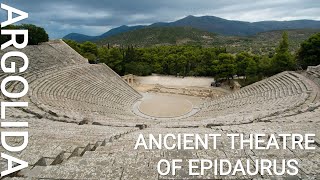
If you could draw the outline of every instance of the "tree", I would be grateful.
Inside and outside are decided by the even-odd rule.
[[[90,53],[95,55],[96,57],[98,54],[98,46],[94,43],[87,41],[88,42],[83,42],[85,43],[81,44],[81,48],[84,54],[85,53]]]
[[[84,54],[82,52],[82,50],[80,46],[80,44],[75,41],[71,40],[68,40],[64,39],[65,44],[66,43],[77,52],[80,54]]]
[[[294,70],[295,66],[295,61],[293,57],[290,53],[289,51],[288,36],[287,32],[284,32],[282,36],[282,39],[278,47],[277,47],[275,55],[273,57],[272,66],[273,72],[274,74],[282,72],[288,70]]]
[[[272,75],[273,74],[272,71],[272,59],[267,56],[263,56],[260,60],[258,64],[259,74],[260,77],[264,77],[268,76],[267,77]]]
[[[304,69],[305,69],[309,66],[315,66],[320,64],[320,33],[317,33],[313,35],[307,40],[302,43],[297,55],[298,65]]]
[[[288,40],[288,34],[285,30],[285,32],[283,32],[282,37],[282,39],[277,49],[276,48],[276,53],[284,53],[288,52],[289,45]]]
[[[233,78],[233,77],[236,73],[236,65],[234,56],[230,54],[223,53],[218,56],[219,61],[218,70],[218,77],[229,79],[229,78]]]
[[[245,68],[245,73],[247,77],[252,77],[257,75],[258,67],[257,68],[257,63],[252,59],[248,59],[248,65],[246,69]]]
[[[12,38],[10,36],[4,35],[0,35],[0,43],[3,44],[10,40]],[[17,26],[11,25],[9,25],[1,29],[9,29],[13,30],[14,29],[18,29]]]
[[[116,72],[121,75],[123,75],[125,74],[123,64],[123,56],[119,48],[111,48],[108,52],[106,61],[105,63]]]
[[[247,69],[249,65],[249,61],[252,61],[253,59],[253,57],[247,52],[242,52],[236,55],[237,72],[238,77],[239,76],[243,76],[246,75],[246,69]]]
[[[106,63],[108,58],[108,52],[109,48],[105,47],[99,47],[98,50],[98,54],[97,58],[98,58],[100,63]]]
[[[234,55],[225,52],[225,48],[209,48],[197,46],[162,46],[143,48],[139,48],[131,46],[118,48],[114,47],[99,47],[95,44],[90,42],[85,42],[81,44],[73,41],[66,40],[67,43],[78,52],[89,59],[90,63],[97,63],[97,60],[108,65],[111,68],[120,75],[130,74],[141,75],[147,75],[154,73],[172,75],[195,76],[212,76],[216,78],[231,79],[235,75],[246,76],[245,84],[251,84],[263,78],[274,74],[273,69],[280,64],[287,61],[287,56],[291,57],[288,51],[288,45],[286,34],[280,43],[275,56],[271,58],[267,56],[259,56],[246,52],[242,52],[234,56]],[[281,66],[287,71],[287,67],[283,63]]]
[[[28,44],[31,45],[38,45],[40,43],[49,41],[49,37],[44,28],[40,27],[30,24],[23,24],[19,26],[18,25],[19,29],[28,29],[29,38],[28,41],[29,41]]]
[[[96,44],[91,42],[84,42],[84,43],[80,45],[81,50],[82,54],[80,54],[89,60],[89,63],[96,64],[94,63],[98,63],[97,60],[98,52],[98,48]]]
[[[137,75],[142,76],[150,75],[152,71],[152,70],[149,64],[145,62],[131,62],[124,65],[126,66],[125,70],[126,68],[126,73],[124,74],[133,74]]]
[[[43,42],[47,42],[49,39],[49,37],[44,28],[36,26],[32,24],[24,24],[20,25],[11,25],[7,26],[4,28],[2,29],[19,29],[28,30],[28,45],[37,45]],[[8,41],[12,37],[8,36],[1,35],[0,41],[1,43],[2,44]],[[22,43],[24,39],[23,38],[22,36],[17,36],[17,42]]]
[[[97,59],[96,55],[93,54],[89,52],[87,52],[82,55],[86,58],[87,58],[90,64],[96,64],[97,63]]]

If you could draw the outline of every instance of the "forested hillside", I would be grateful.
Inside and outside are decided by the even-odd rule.
[[[148,75],[152,73],[185,76],[212,76],[218,79],[232,79],[235,75],[240,76],[245,76],[246,80],[245,84],[249,84],[278,73],[289,70],[295,70],[306,67],[308,65],[315,65],[320,63],[319,45],[320,41],[320,33],[315,34],[303,43],[302,47],[310,47],[308,48],[302,48],[293,53],[289,49],[290,42],[288,33],[284,32],[279,41],[269,54],[263,55],[245,51],[235,54],[229,53],[227,49],[222,47],[204,47],[196,45],[163,46],[145,47],[123,46],[118,47],[106,46],[99,46],[91,42],[87,42],[80,44],[74,41],[66,40],[67,43],[82,55],[88,58],[91,63],[105,63],[121,75],[129,74],[142,75]]]
[[[224,19],[219,17],[213,16],[202,16],[198,17],[189,15],[191,16],[188,16],[173,22],[159,22],[148,25],[126,26],[122,26],[114,28],[98,36],[89,36],[81,34],[73,33],[67,35],[63,38],[66,39],[73,40],[78,42],[91,41],[99,41],[104,38],[108,37],[122,33],[140,29],[147,27],[188,27],[193,28],[204,31],[214,33],[221,35],[232,36],[250,36],[257,35],[258,33],[275,30],[303,29],[320,29],[320,21],[310,20],[304,20],[282,21],[272,21],[250,22],[232,20]]]
[[[113,36],[97,41],[98,45],[106,45],[108,44],[112,46],[125,46],[132,45],[140,47],[156,46],[165,45],[188,45],[186,44],[210,45],[210,44],[216,35],[212,33],[188,27],[154,27],[150,28],[145,28]]]
[[[145,28],[120,34],[106,38],[97,42],[100,45],[119,46],[126,46],[145,47],[167,45],[200,45],[206,47],[226,47],[228,52],[233,53],[238,53],[244,51],[251,52],[257,54],[268,54],[273,52],[281,39],[283,30],[263,32],[253,36],[244,37],[238,36],[227,36],[219,35],[197,29],[185,27],[154,27],[152,28]],[[320,29],[300,29],[296,30],[288,30],[289,42],[289,51],[292,52],[296,51],[301,43],[313,34],[320,31]]]

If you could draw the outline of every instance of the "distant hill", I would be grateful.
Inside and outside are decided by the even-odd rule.
[[[214,38],[216,34],[204,31],[189,27],[149,27],[140,29],[120,34],[113,36],[97,41],[98,44],[102,45],[111,44],[112,46],[123,45],[134,45],[142,47],[158,45],[170,45],[193,44],[205,44]]]
[[[252,22],[254,23],[249,22],[229,20],[213,16],[204,16],[198,17],[192,16],[188,16],[184,18],[170,23],[155,23],[150,26],[170,26],[177,27],[186,26],[195,28],[224,35],[245,36],[256,35],[257,33],[274,30],[295,29],[301,29],[320,28],[320,21],[308,20],[279,21],[270,21]]]
[[[166,45],[196,45],[222,47],[226,47],[229,52],[234,53],[244,51],[250,51],[254,53],[265,54],[273,51],[281,39],[284,30],[278,30],[259,33],[257,35],[249,36],[228,36],[220,35],[204,31],[189,27],[148,27],[146,28],[140,29],[123,33],[97,41],[98,44],[103,45],[119,46],[121,45],[125,46],[132,45],[140,47],[144,47]],[[295,30],[285,30],[288,32],[290,47],[289,47],[292,52],[299,48],[300,43],[309,38],[313,34],[320,32],[320,29],[297,29]]]
[[[90,41],[94,41],[98,39],[99,39],[100,36],[90,36],[77,33],[71,33],[63,37],[63,39],[67,39],[72,40],[79,42]]]
[[[226,47],[228,52],[235,53],[243,51],[250,51],[257,54],[266,54],[270,52],[274,52],[275,48],[277,47],[282,37],[282,33],[286,31],[288,32],[289,46],[289,50],[294,53],[300,46],[300,44],[314,34],[320,32],[320,29],[292,29],[290,30],[277,30],[264,32],[251,36],[244,37],[234,36],[216,36],[215,40],[210,44],[213,46],[217,46]]]
[[[172,27],[191,27],[203,30],[205,31],[217,33],[223,35],[245,35],[254,34],[258,32],[259,32],[255,26],[254,27],[252,23],[247,22],[237,21],[228,20],[213,16],[206,16],[198,17],[192,16],[188,16],[184,18],[170,23],[156,23],[149,26],[154,27],[154,26],[159,27],[167,26]]]
[[[86,41],[97,41],[102,39],[108,37],[122,33],[140,29],[147,27],[190,27],[209,32],[216,33],[221,35],[242,36],[248,36],[255,35],[262,32],[274,30],[295,29],[320,29],[320,21],[308,20],[281,21],[270,21],[252,22],[254,23],[249,22],[229,20],[213,16],[204,16],[198,17],[192,16],[188,16],[184,18],[173,22],[165,23],[161,22],[152,24],[148,26],[121,26],[113,29],[99,36],[89,36],[81,34],[71,33],[63,38],[68,39],[74,40],[79,42]]]
[[[131,27],[123,25],[124,26],[122,26],[112,29],[105,33],[99,36],[89,36],[81,34],[75,33],[71,33],[62,38],[64,39],[68,39],[73,40],[78,42],[91,41],[96,41],[105,38],[122,33],[138,29],[144,28],[146,26],[131,26]]]

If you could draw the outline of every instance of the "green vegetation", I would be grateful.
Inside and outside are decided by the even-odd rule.
[[[298,64],[301,68],[306,69],[308,65],[309,66],[315,66],[320,64],[320,33],[317,33],[312,36],[307,40],[301,44],[301,47],[297,54]]]
[[[89,36],[76,33],[72,33],[65,36],[64,39],[73,40],[79,42],[92,41],[104,41],[108,37],[114,36],[123,33],[123,35],[116,38],[110,38],[110,40],[115,41],[115,44],[129,45],[133,44],[137,45],[141,44],[142,46],[146,41],[145,34],[138,32],[140,31],[133,32],[131,31],[143,29],[144,32],[149,31],[160,32],[162,27],[165,32],[169,29],[164,27],[171,27],[170,31],[181,31],[181,27],[188,27],[208,32],[219,34],[222,39],[231,40],[231,41],[239,39],[239,40],[244,39],[244,41],[252,38],[240,38],[238,37],[250,36],[254,36],[261,33],[263,39],[265,33],[267,38],[271,34],[270,38],[278,38],[276,42],[280,40],[282,31],[275,31],[278,30],[286,30],[293,31],[293,35],[289,31],[289,39],[296,38],[298,39],[309,36],[304,36],[304,32],[310,31],[305,29],[318,29],[319,32],[320,25],[318,21],[308,20],[279,21],[248,22],[229,20],[213,16],[206,16],[196,17],[191,15],[173,22],[158,22],[150,25],[124,26],[114,28],[98,36]],[[157,43],[158,39],[153,39],[147,44]],[[148,36],[157,35],[154,33],[149,33]],[[132,44],[134,37],[137,41]],[[245,51],[245,48],[236,52]],[[132,36],[134,33],[140,37]],[[218,42],[220,41],[213,40],[212,42]],[[176,27],[180,28],[180,30],[174,28]],[[255,46],[246,46],[250,48]],[[296,33],[294,29],[298,29]],[[129,31],[129,35],[125,33]],[[229,48],[227,52],[231,52]],[[234,36],[229,38],[228,36]],[[124,43],[130,43],[128,44],[122,44]],[[260,45],[258,42],[256,45]],[[241,48],[240,46],[235,48]]]
[[[283,32],[281,38],[276,46],[269,47],[268,53],[263,53],[259,52],[253,53],[253,46],[249,50],[236,53],[228,51],[234,42],[230,39],[224,43],[229,43],[225,47],[220,45],[212,46],[214,40],[219,40],[220,36],[214,34],[188,27],[156,27],[152,28],[146,28],[117,35],[107,39],[109,43],[101,42],[103,46],[90,42],[78,43],[71,40],[65,40],[70,46],[83,56],[87,58],[90,63],[105,63],[116,72],[120,75],[130,74],[141,75],[149,75],[153,73],[181,76],[209,76],[226,80],[232,79],[236,76],[246,77],[241,81],[242,85],[247,85],[262,79],[287,70],[306,69],[308,65],[314,66],[320,64],[320,33],[316,33],[301,43],[301,48],[296,51],[296,57],[292,51],[290,45],[292,41],[292,32],[299,32],[300,36],[300,40],[304,38],[306,34],[313,32],[313,30],[303,31],[309,33],[304,34],[299,30],[294,30],[287,32]],[[31,24],[24,24],[15,26],[8,26],[4,29],[29,29],[29,45],[34,45],[48,41],[48,35],[44,29]],[[142,46],[122,45],[145,40],[149,39]],[[238,37],[237,43],[242,41],[250,44],[252,41],[243,37]],[[1,36],[0,41],[4,43],[9,40],[9,36]],[[123,37],[120,44],[115,46],[114,42]],[[256,36],[259,37],[262,35],[266,39],[265,32]],[[22,37],[18,36],[18,42],[23,41]],[[277,34],[282,31],[272,31]],[[156,41],[157,47],[153,45]]]
[[[200,45],[204,47],[226,47],[229,53],[239,53],[244,51],[253,53],[254,54],[273,56],[275,49],[281,40],[283,31],[282,30],[263,32],[253,36],[230,36],[220,35],[188,27],[148,27],[123,33],[105,38],[96,42],[99,45],[104,46],[108,45],[114,47],[124,46],[124,47],[133,45],[136,47],[144,47],[170,45]],[[293,53],[298,50],[301,43],[312,35],[320,31],[319,29],[299,29],[295,30],[287,30],[288,34],[289,52]]]
[[[284,32],[280,41],[274,51],[266,55],[258,54],[254,54],[251,52],[242,52],[235,54],[228,53],[225,47],[203,47],[199,45],[186,45],[139,47],[128,46],[126,47],[111,47],[110,44],[106,46],[98,46],[91,42],[86,42],[81,44],[70,40],[64,40],[84,57],[88,58],[90,63],[104,63],[121,75],[129,74],[142,75],[149,75],[152,73],[183,76],[211,76],[217,79],[232,79],[236,75],[246,77],[240,84],[245,85],[250,84],[283,71],[294,70],[297,68],[295,56],[290,51],[290,40],[287,32]],[[318,33],[302,44],[298,54],[300,64],[311,65],[319,64],[319,33]]]
[[[205,45],[209,43],[216,35],[213,33],[208,32],[189,27],[150,27],[148,28],[144,28],[123,33],[103,39],[97,42],[100,45],[105,45],[109,44],[113,46],[121,45],[126,46],[134,45],[138,47],[160,46],[163,45],[194,45],[198,44]]]
[[[43,42],[47,42],[49,39],[49,37],[44,28],[40,27],[30,24],[23,24],[21,25],[10,25],[6,27],[2,28],[5,29],[17,29],[17,30],[21,29],[28,30],[28,44],[31,45],[36,45]],[[1,35],[0,38],[0,43],[2,44],[10,40],[12,38],[9,36],[5,35]],[[17,36],[17,42],[23,42],[22,36]]]
[[[284,30],[270,31],[259,33],[256,35],[247,37],[225,36],[217,36],[216,41],[212,43],[215,46],[223,46],[227,47],[227,51],[231,53],[238,53],[244,51],[250,52],[255,54],[266,55],[272,57],[275,52],[276,48],[279,44],[282,38],[283,32],[287,32],[288,36],[289,52],[294,54],[299,48],[301,43],[306,40],[311,36],[316,33],[320,31],[320,29],[296,29],[294,30],[290,30],[282,31]]]
[[[272,59],[272,64],[271,62],[273,69],[272,67],[273,74],[275,74],[288,70],[294,70],[295,66],[296,66],[295,61],[293,57],[290,53],[289,51],[288,36],[287,32],[284,32],[283,35],[282,40],[276,50],[276,52]]]

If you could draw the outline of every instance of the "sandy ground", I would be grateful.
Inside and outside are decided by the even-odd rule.
[[[172,76],[156,75],[153,75],[149,76],[135,76],[135,80],[137,84],[145,84],[143,85],[150,84],[148,85],[158,84],[164,86],[173,86],[188,87],[193,86],[200,87],[204,87],[208,88],[214,80],[214,78],[210,77],[178,77]]]
[[[143,113],[150,116],[157,117],[177,117],[186,114],[191,111],[193,107],[197,107],[199,105],[203,102],[203,98],[181,95],[170,94],[154,93],[142,93],[143,97],[142,101],[139,107],[139,110]]]
[[[139,92],[143,93],[144,92],[148,92],[148,91],[153,89],[157,86],[154,84],[140,84],[133,87],[133,88]]]
[[[170,76],[163,76],[151,75],[153,76],[141,77],[135,76],[135,82],[133,88],[135,89],[143,95],[141,102],[138,107],[139,111],[146,115],[154,117],[162,118],[183,116],[192,111],[193,108],[196,108],[209,99],[216,98],[220,97],[230,92],[221,88],[217,88],[209,87],[214,78],[200,77],[183,77],[185,78]]]

